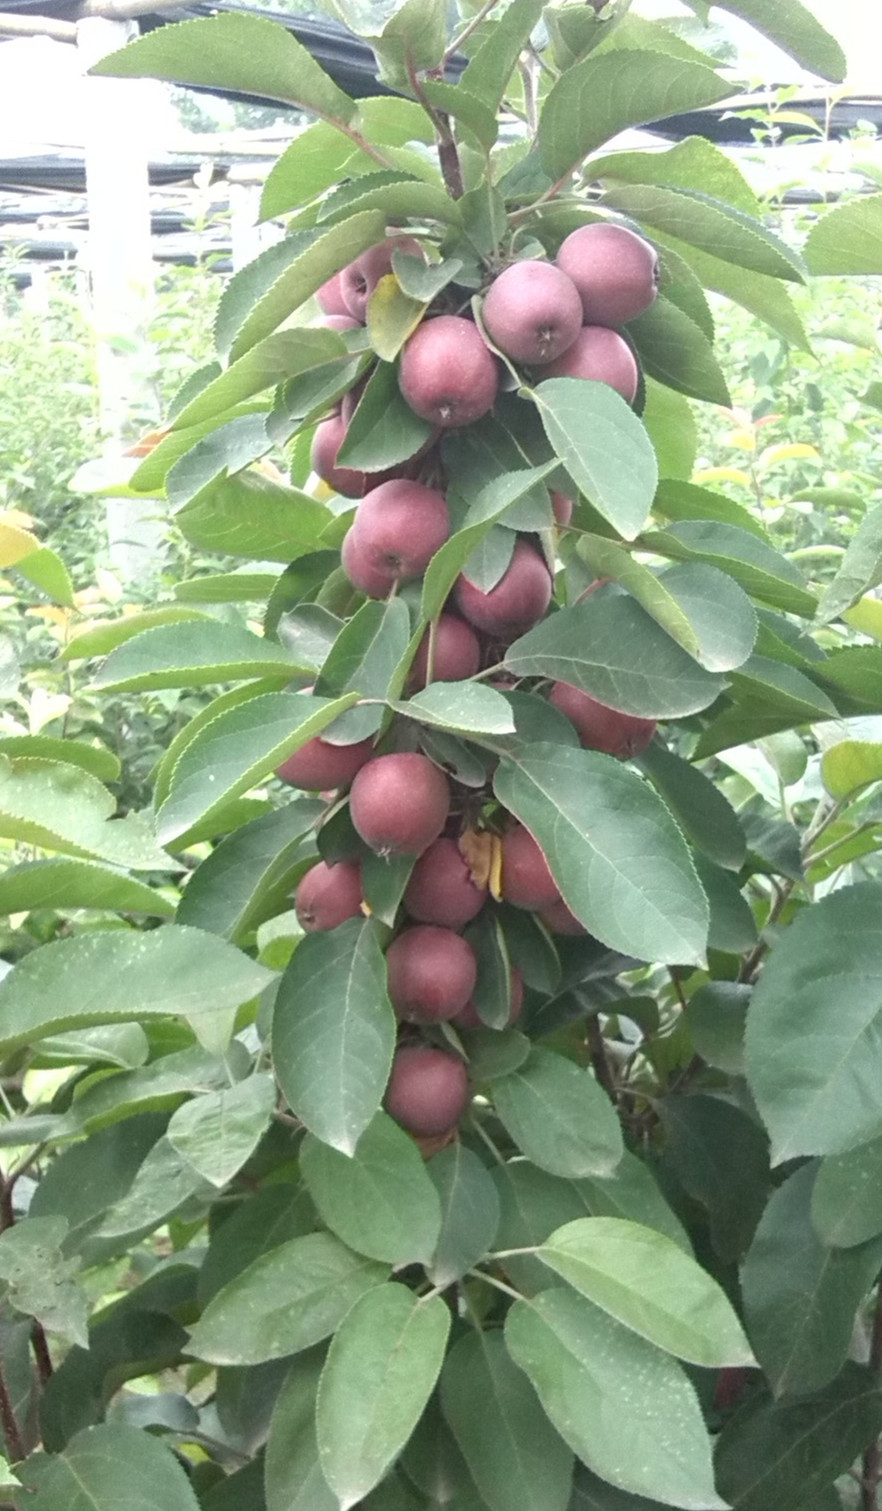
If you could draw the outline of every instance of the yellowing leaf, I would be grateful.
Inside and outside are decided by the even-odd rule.
[[[882,640],[882,601],[867,594],[856,605],[842,615],[843,621],[852,628],[877,640]]]
[[[693,483],[700,485],[711,482],[729,481],[751,487],[751,480],[748,474],[741,470],[729,467],[717,467],[701,470],[693,475]]]
[[[0,520],[0,569],[11,566],[40,548],[40,543],[34,535],[14,524],[8,522],[8,516]]]
[[[754,433],[748,428],[735,430],[726,439],[727,444],[750,453],[756,450],[756,441]]]
[[[487,888],[490,883],[493,869],[494,843],[495,837],[486,831],[467,830],[459,839],[459,849],[469,868],[472,881],[479,887]]]
[[[393,361],[409,337],[421,321],[426,308],[425,304],[405,295],[393,273],[380,279],[368,304],[367,323],[373,349],[383,361]]]
[[[811,459],[820,461],[820,455],[814,447],[806,443],[786,443],[766,448],[760,456],[760,463],[764,466],[771,466],[783,461],[799,459]]]

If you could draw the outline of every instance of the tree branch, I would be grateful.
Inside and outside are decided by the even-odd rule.
[[[25,1458],[25,1450],[21,1434],[16,1419],[4,1372],[2,1357],[0,1355],[0,1423],[10,1459],[13,1463],[20,1462]]]
[[[8,13],[2,12],[0,16],[0,34],[10,36],[21,36],[25,37],[46,36],[54,40],[70,43],[76,43],[77,30],[75,23],[41,15]]]
[[[878,1435],[865,1449],[862,1462],[861,1489],[861,1511],[878,1511],[878,1494],[880,1482],[882,1478],[882,1459]],[[877,1383],[882,1377],[882,1283],[878,1287],[872,1327],[869,1366],[870,1370]]]

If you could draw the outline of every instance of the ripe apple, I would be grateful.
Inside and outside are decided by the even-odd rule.
[[[428,847],[415,865],[404,894],[404,905],[409,915],[422,923],[439,925],[449,929],[462,928],[478,914],[486,901],[488,891],[475,883],[468,864],[456,840],[449,837],[441,837]]]
[[[601,326],[584,326],[575,341],[562,356],[542,369],[542,377],[571,377],[603,382],[615,389],[628,403],[632,403],[637,393],[639,379],[637,363],[630,346],[618,332]]]
[[[450,793],[446,777],[428,758],[419,753],[401,752],[377,757],[359,770],[351,788],[350,813],[355,828],[367,845],[379,854],[420,856],[442,832],[449,813]]]
[[[422,322],[406,344],[400,361],[399,384],[403,397],[416,414],[444,429],[466,425],[479,419],[492,408],[498,389],[497,364],[474,323],[460,316],[440,315]]]
[[[422,1138],[446,1134],[456,1126],[466,1109],[470,1099],[466,1067],[462,1060],[452,1053],[426,1045],[405,1045],[396,1050],[384,1100],[386,1111],[406,1130]]]
[[[513,264],[504,270],[491,285],[484,300],[482,318],[487,333],[496,347],[515,362],[533,365],[547,363],[560,356],[575,341],[583,322],[580,296],[570,278],[553,264],[536,260],[525,260]]]
[[[623,759],[642,753],[652,741],[657,727],[656,721],[623,713],[599,702],[580,690],[564,682],[556,682],[551,690],[548,700],[571,720],[583,746]]]
[[[546,562],[533,545],[520,537],[515,546],[511,561],[503,576],[493,588],[485,592],[461,574],[455,588],[456,603],[464,617],[479,629],[502,641],[507,641],[530,628],[544,616],[551,599],[553,582]]]
[[[451,1018],[463,1008],[473,993],[477,977],[477,962],[473,950],[461,936],[450,929],[433,925],[416,925],[398,935],[386,952],[389,998],[399,1018],[423,1024],[439,1022]]]
[[[309,932],[330,930],[352,917],[360,916],[363,897],[360,869],[357,863],[345,861],[330,865],[321,860],[302,877],[296,892],[295,908],[302,927]]]
[[[654,248],[643,238],[625,227],[610,223],[596,222],[579,228],[566,237],[558,252],[557,265],[573,282],[581,298],[585,325],[619,326],[635,318],[649,308],[657,296],[660,273],[658,256]]]

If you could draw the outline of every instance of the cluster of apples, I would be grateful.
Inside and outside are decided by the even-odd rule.
[[[482,1027],[474,999],[478,978],[477,955],[463,933],[494,896],[537,915],[551,932],[585,933],[562,898],[539,844],[524,826],[494,811],[491,830],[474,830],[463,816],[466,795],[422,752],[410,750],[377,751],[371,739],[344,745],[316,736],[287,760],[276,774],[294,787],[336,794],[348,787],[350,821],[364,845],[384,857],[413,857],[414,864],[404,893],[400,923],[386,953],[389,997],[403,1028],[385,1097],[386,1110],[407,1130],[423,1138],[446,1137],[457,1124],[471,1098],[466,1067],[460,1055],[414,1036],[443,1022],[465,1030]],[[515,262],[492,283],[483,303],[482,323],[495,347],[514,361],[554,374],[608,380],[633,400],[638,371],[629,345],[611,325],[636,317],[655,298],[658,260],[650,245],[626,229],[597,223],[574,232],[561,246],[556,265],[540,261]],[[373,598],[385,598],[398,583],[420,577],[451,531],[445,494],[412,475],[369,479],[336,467],[336,456],[352,411],[342,408],[318,427],[312,465],[336,489],[360,499],[342,549],[342,564],[353,586]],[[432,634],[426,632],[410,672],[411,691],[431,681],[467,679],[545,615],[552,597],[553,574],[533,537],[519,536],[505,574],[486,592],[461,574]],[[491,408],[497,394],[499,365],[476,322],[458,314],[439,314],[425,320],[404,347],[399,380],[404,399],[439,431],[475,421]],[[583,746],[623,758],[647,748],[656,724],[612,710],[569,684],[557,682],[548,691],[549,701],[573,723]],[[303,877],[296,894],[297,915],[306,931],[329,930],[367,911],[358,861],[320,861]],[[420,250],[415,242],[391,238],[347,267],[321,292],[328,323],[362,320],[377,281],[391,270],[392,252]],[[516,1021],[523,1006],[523,981],[511,970],[508,1023]],[[552,501],[559,522],[568,523],[571,501],[555,494]]]

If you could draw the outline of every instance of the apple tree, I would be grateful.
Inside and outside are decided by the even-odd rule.
[[[488,3],[450,28],[442,0],[406,0],[369,36],[388,95],[355,102],[279,24],[236,12],[160,28],[99,65],[99,73],[229,89],[293,104],[314,118],[269,172],[262,207],[287,233],[228,283],[216,314],[217,361],[191,374],[127,482],[131,496],[161,499],[184,538],[219,567],[177,584],[174,600],[88,628],[63,653],[115,697],[202,689],[203,701],[158,761],[151,813],[116,811],[113,766],[87,740],[34,738],[3,749],[2,834],[35,849],[0,880],[4,908],[33,920],[31,945],[0,983],[4,1172],[0,1188],[0,1404],[10,1504],[40,1511],[631,1511],[821,1511],[878,1504],[882,1394],[882,878],[880,874],[882,661],[873,588],[882,579],[882,520],[871,510],[831,581],[811,583],[746,507],[693,482],[694,402],[727,403],[706,288],[758,314],[785,342],[806,342],[788,287],[814,272],[880,273],[881,195],[823,214],[800,251],[772,231],[738,166],[700,135],[658,150],[609,146],[626,128],[718,105],[735,86],[689,33],[608,4]],[[818,75],[841,78],[841,50],[798,1],[726,3]]]

